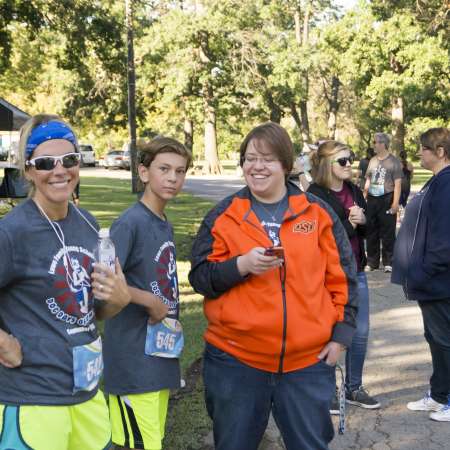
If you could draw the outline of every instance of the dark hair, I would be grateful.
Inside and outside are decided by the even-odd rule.
[[[190,166],[192,159],[192,154],[185,146],[178,141],[172,138],[161,136],[159,136],[148,142],[139,143],[137,147],[138,151],[139,151],[138,158],[139,163],[148,168],[157,155],[161,153],[174,153],[186,158],[186,169]]]
[[[373,148],[374,147],[368,147],[366,151],[366,156],[369,160],[370,159],[374,156],[375,156],[375,152]]]
[[[243,166],[246,151],[251,140],[262,141],[267,144],[280,161],[287,174],[290,173],[293,167],[294,159],[294,152],[292,142],[286,130],[278,124],[274,122],[266,122],[252,129],[244,139],[240,147],[240,166]]]
[[[422,146],[428,148],[435,154],[440,146],[444,149],[445,158],[450,159],[450,130],[443,127],[437,128],[432,128],[420,135],[420,142]]]

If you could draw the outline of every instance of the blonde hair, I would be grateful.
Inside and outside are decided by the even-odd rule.
[[[51,114],[38,114],[33,116],[21,127],[20,132],[20,138],[18,148],[18,159],[19,167],[23,173],[26,168],[25,164],[27,159],[26,150],[27,143],[31,133],[34,128],[43,123],[46,123],[52,121],[57,121],[69,125],[57,115]]]
[[[57,121],[69,125],[57,115],[43,113],[45,114],[38,114],[33,116],[29,119],[25,123],[20,130],[20,136],[18,148],[18,165],[22,176],[24,177],[27,168],[26,163],[27,159],[26,148],[28,140],[33,129],[37,127],[38,125],[52,121]],[[33,196],[35,192],[35,187],[33,183],[28,179],[29,187],[30,185],[29,193],[29,197]]]
[[[315,183],[324,187],[330,188],[332,183],[332,157],[342,150],[346,150],[351,151],[349,147],[346,145],[337,141],[330,140],[321,143],[315,151],[311,152],[310,157],[312,169],[311,174]]]

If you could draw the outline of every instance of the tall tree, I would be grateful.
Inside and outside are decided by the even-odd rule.
[[[137,165],[136,133],[137,135],[136,124],[136,80],[134,54],[134,0],[125,0],[125,11],[127,35],[127,74],[128,96],[128,116],[129,138],[129,147],[131,159],[132,185],[132,192],[136,193],[142,189],[142,186],[138,186],[138,179],[139,181]]]
[[[348,75],[353,78],[353,85],[360,96],[369,100],[367,104],[367,116],[371,116],[371,109],[390,118],[393,135],[393,147],[396,152],[404,148],[405,127],[416,115],[431,114],[444,114],[444,98],[448,89],[448,79],[445,75],[448,71],[448,55],[443,43],[443,33],[428,35],[408,11],[393,15],[384,21],[377,20],[369,11],[361,11],[346,18],[346,25],[352,34],[350,46],[343,56],[347,64]]]

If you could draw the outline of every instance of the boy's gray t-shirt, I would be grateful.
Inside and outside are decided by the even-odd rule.
[[[94,304],[90,275],[92,271],[93,252],[98,240],[97,234],[71,206],[65,219],[56,222],[62,230],[71,263],[67,268],[61,243],[46,218],[42,216],[33,200],[29,199],[17,206],[0,221],[0,319],[1,327],[16,337],[21,343],[24,360],[19,368],[9,369],[0,364],[0,403],[19,405],[23,404],[38,405],[67,405],[81,403],[93,397],[98,389],[73,393],[74,384],[72,347],[88,344],[99,338],[95,322]],[[95,220],[90,214],[82,210],[83,215],[97,228]]]
[[[116,252],[128,283],[130,286],[153,293],[169,306],[169,317],[177,319],[179,314],[179,301],[175,246],[173,240],[173,231],[170,223],[158,217],[141,202],[137,202],[120,216],[111,226],[111,237],[116,247]],[[178,359],[149,356],[144,353],[149,315],[144,307],[130,303],[118,314],[105,322],[104,350],[105,372],[105,389],[108,393],[120,395],[149,392],[180,387],[180,371]]]
[[[372,158],[366,172],[366,178],[370,178],[370,183],[368,192],[371,196],[375,196],[377,197],[391,193],[394,191],[395,181],[403,177],[402,166],[400,160],[390,153],[386,158],[380,160],[376,157]]]

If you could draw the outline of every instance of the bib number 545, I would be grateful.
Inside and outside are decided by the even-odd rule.
[[[147,325],[147,333],[145,347],[145,355],[169,358],[177,358],[179,357],[184,345],[184,341],[182,327],[178,320],[170,318],[166,318],[157,324]]]
[[[174,350],[176,337],[175,334],[169,333],[164,333],[163,331],[159,331],[157,334],[156,345],[158,349],[163,350]]]
[[[92,360],[87,363],[86,372],[86,377],[88,381],[89,382],[90,382],[96,378],[100,377],[102,373],[103,365],[102,357],[101,355],[96,358]]]

